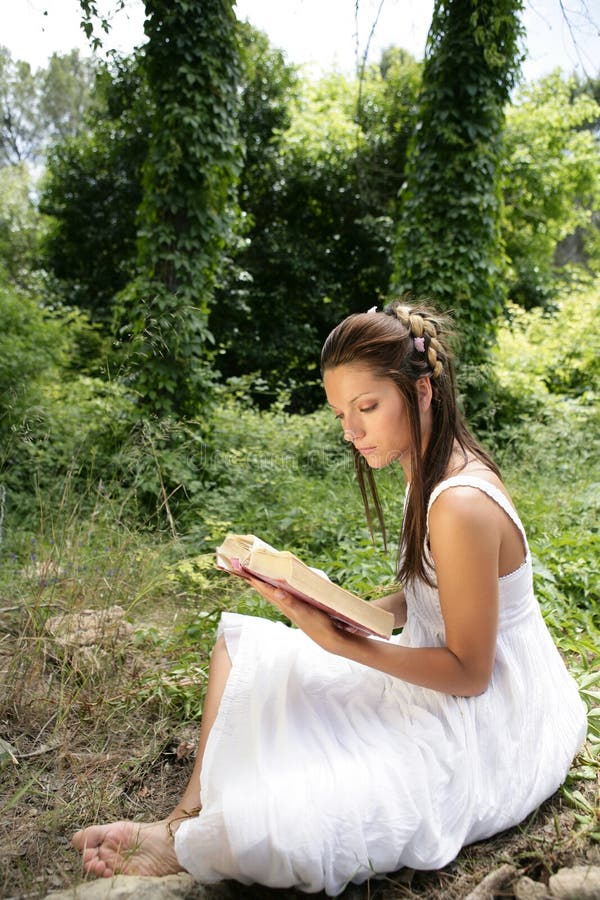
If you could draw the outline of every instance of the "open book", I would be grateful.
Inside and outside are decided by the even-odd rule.
[[[295,596],[327,612],[342,627],[354,632],[388,638],[392,635],[394,624],[394,617],[392,613],[375,606],[330,581],[326,574],[305,564],[293,554],[287,551],[279,551],[253,535],[241,535],[229,533],[216,552],[218,568],[245,577],[251,575],[263,581],[281,588]]]

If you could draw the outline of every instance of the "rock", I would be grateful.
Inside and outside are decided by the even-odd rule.
[[[516,873],[516,867],[506,864],[501,866],[487,875],[474,890],[469,893],[465,900],[492,900],[497,892],[513,879]]]
[[[80,612],[50,617],[45,624],[45,630],[50,650],[56,657],[67,660],[73,668],[88,668],[96,669],[103,661],[112,657],[117,650],[122,651],[132,639],[134,631],[133,627],[125,618],[125,612],[119,605],[100,610],[85,609]]]
[[[600,866],[577,866],[572,868],[562,868],[556,874],[551,876],[549,882],[550,895],[561,900],[600,900]]]
[[[514,897],[518,900],[547,900],[550,896],[547,888],[544,884],[537,882],[526,876],[522,876],[513,886]]]
[[[112,878],[104,878],[82,883],[69,889],[47,895],[46,900],[233,900],[234,895],[227,883],[209,886],[201,886],[187,873],[160,877],[116,876]]]

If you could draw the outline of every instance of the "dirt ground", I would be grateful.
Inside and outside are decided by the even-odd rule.
[[[141,673],[165,664],[153,649],[133,649],[118,664],[107,654],[93,671],[65,665],[49,655],[46,644],[28,644],[23,637],[4,637],[0,642],[0,681],[5,691],[0,704],[0,776],[0,898],[42,898],[50,891],[68,887],[83,879],[78,854],[69,846],[71,833],[89,823],[127,818],[143,821],[161,818],[171,810],[190,776],[196,746],[197,724],[179,724],[176,717],[166,715],[157,700],[135,695]],[[483,842],[465,848],[454,862],[437,872],[402,871],[360,887],[349,887],[343,895],[348,900],[426,897],[435,900],[462,900],[490,871],[507,862],[515,866],[519,873],[544,883],[561,867],[588,864],[600,865],[600,788],[598,766],[590,764],[590,754],[584,753],[576,762],[567,786],[570,796],[561,790],[519,826]],[[291,893],[240,888],[238,896],[251,898]],[[509,887],[500,896],[508,898],[514,895]]]
[[[77,745],[72,748],[48,745],[43,760],[23,754],[18,766],[2,773],[3,790],[29,786],[22,797],[0,813],[0,897],[43,897],[48,891],[68,887],[81,879],[78,856],[69,844],[69,836],[78,827],[99,819],[108,806],[115,818],[130,817],[145,821],[166,814],[175,803],[191,772],[195,727],[185,728],[171,734],[157,732],[154,736],[154,754],[144,756],[144,747],[134,748],[124,734],[120,747],[113,746],[105,753],[90,752]],[[456,860],[442,870],[426,873],[404,870],[360,889],[348,888],[348,896],[390,898],[427,897],[433,900],[460,900],[493,869],[509,861],[532,879],[544,882],[561,867],[585,864],[600,864],[600,845],[586,836],[586,828],[577,822],[574,811],[558,793],[519,827],[464,849]],[[597,802],[597,787],[590,783],[579,785],[591,803]],[[240,896],[266,896],[264,889],[240,890]],[[503,897],[514,896],[504,891]]]

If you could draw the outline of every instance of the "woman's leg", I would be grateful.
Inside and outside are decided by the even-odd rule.
[[[183,795],[175,808],[166,820],[173,823],[172,828],[174,831],[179,819],[188,817],[191,812],[199,812],[200,804],[200,773],[207,742],[218,712],[223,693],[231,668],[231,661],[226,646],[225,639],[221,636],[216,642],[212,652],[209,673],[209,680],[203,708],[197,755],[191,776]]]
[[[215,721],[231,665],[224,638],[220,636],[213,649],[209,672],[209,681],[203,711],[198,751],[191,778],[177,806],[165,820],[152,823],[142,823],[127,821],[88,827],[77,832],[72,839],[72,844],[83,852],[83,866],[86,871],[99,877],[111,877],[116,874],[155,875],[161,876],[178,872],[182,869],[175,855],[172,836],[182,820],[200,811],[200,774],[204,753],[210,732]]]

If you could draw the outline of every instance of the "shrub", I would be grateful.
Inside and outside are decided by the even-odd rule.
[[[569,403],[576,403],[578,409],[587,409],[586,415],[592,412],[600,386],[600,331],[596,325],[600,311],[600,298],[593,282],[559,299],[551,312],[536,308],[527,312],[513,303],[508,305],[504,322],[498,331],[497,341],[493,351],[493,365],[490,371],[490,403],[481,419],[489,440],[499,446],[514,445],[520,429],[564,419]]]

